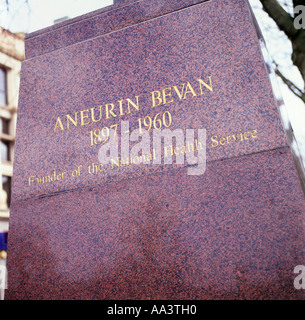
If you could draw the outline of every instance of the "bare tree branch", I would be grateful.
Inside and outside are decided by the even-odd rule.
[[[259,0],[262,4],[263,8],[268,14],[275,22],[280,30],[284,32],[290,40],[292,45],[293,52],[291,57],[293,64],[297,67],[301,74],[305,83],[305,29],[297,29],[294,25],[293,18],[281,5],[278,0]],[[297,96],[305,103],[305,90],[301,90],[283,75],[277,67],[276,73],[283,81],[293,93]],[[294,7],[301,4],[305,5],[305,0],[293,0],[292,2]]]
[[[290,14],[285,11],[283,7],[279,4],[277,0],[259,0],[262,4],[263,8],[269,15],[277,24],[280,30],[282,30],[288,37],[288,38],[292,39],[297,36],[298,30],[294,28],[293,21],[293,19]]]
[[[282,80],[295,95],[299,98],[305,103],[305,93],[300,89],[291,81],[284,76],[280,71],[278,68],[277,64],[275,63],[276,65],[275,72]]]

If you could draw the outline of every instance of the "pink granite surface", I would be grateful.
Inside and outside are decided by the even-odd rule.
[[[130,121],[130,130],[137,129],[138,119],[170,111],[173,118],[170,129],[203,128],[207,129],[207,161],[264,151],[287,145],[254,29],[249,18],[248,8],[243,1],[212,1],[194,6],[142,23],[27,60],[23,64],[22,71],[17,134],[16,161],[14,185],[14,199],[22,199],[115,181],[120,181],[130,177],[168,170],[162,166],[131,166],[102,171],[95,175],[84,174],[90,164],[98,162],[99,145],[90,146],[90,131],[117,124],[119,129],[121,120]],[[75,112],[86,110],[113,102],[118,111],[118,100],[130,98],[135,102],[135,96],[139,96],[140,110],[120,117],[106,119],[104,113],[102,121],[81,126],[73,127],[68,130],[54,132],[57,118],[61,117],[64,127],[66,113],[73,117]],[[197,96],[190,93],[181,101],[173,88],[172,103],[152,108],[151,92],[176,85],[181,90],[183,83],[191,83]],[[231,139],[231,143],[213,148],[211,138],[215,135],[219,137],[250,131],[257,130],[257,138],[235,143]],[[67,173],[66,179],[60,183],[29,186],[28,178],[50,175],[54,171]],[[201,79],[209,84],[210,75],[214,92],[203,88],[202,95],[197,78]],[[73,178],[70,174],[82,164],[81,177]],[[235,23],[234,15],[239,17],[240,24]]]
[[[304,201],[289,149],[283,148],[258,154],[209,163],[205,175],[196,177],[187,176],[185,168],[173,172],[140,177],[126,181],[40,199],[13,202],[9,238],[9,289],[6,295],[7,299],[295,299],[304,298],[304,291],[294,289],[294,266],[304,263]]]
[[[8,243],[8,288],[5,299],[304,299],[304,291],[294,289],[294,266],[305,265],[304,242],[305,202],[290,150],[287,144],[247,4],[244,0],[194,1],[141,1],[105,9],[28,36],[26,42],[27,58],[22,67],[12,202]],[[187,163],[181,167],[160,165],[123,167],[115,170],[106,169],[96,174],[82,174],[73,178],[70,173],[80,165],[85,169],[92,163],[98,163],[98,146],[89,146],[89,130],[113,124],[113,119],[105,119],[99,124],[90,124],[55,133],[53,131],[57,117],[139,95],[140,110],[114,121],[129,120],[131,129],[135,129],[139,117],[153,114],[150,97],[152,91],[188,82],[196,87],[197,95],[180,100],[173,95],[174,102],[154,108],[158,112],[171,111],[173,120],[171,128],[207,129],[207,171],[201,176],[187,176]],[[212,147],[211,139],[215,134],[219,138],[256,129],[256,138]],[[54,171],[67,173],[67,178],[59,182],[29,186],[29,176],[43,176]],[[196,85],[198,77],[207,82],[212,76],[213,92],[207,89],[201,96]]]
[[[127,0],[112,6],[108,6],[99,10],[63,22],[27,35],[26,40],[26,55],[28,59],[64,47],[105,34],[148,20],[176,11],[185,7],[191,6],[208,0],[182,0],[168,1],[158,0],[150,1],[152,0],[129,1]]]

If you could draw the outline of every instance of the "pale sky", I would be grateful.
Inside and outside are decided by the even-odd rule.
[[[261,4],[259,0],[249,0],[254,9],[254,13],[262,31],[270,56],[281,66],[280,71],[290,80],[297,85],[300,89],[304,89],[304,83],[299,71],[292,63],[291,58],[292,49],[291,44],[283,32],[279,31],[274,21],[268,17],[268,15],[261,8]],[[303,160],[304,165],[305,167],[305,104],[291,92],[285,84],[278,78],[278,82],[283,99],[287,110],[288,116],[292,126]],[[292,7],[292,0],[280,0],[281,3],[285,2],[288,6]]]
[[[6,0],[0,0],[0,25],[13,32],[19,32],[19,31],[28,33],[53,25],[54,20],[67,16],[71,18],[102,8],[109,5],[113,4],[113,0],[34,0],[28,0],[28,4],[23,0],[9,0],[9,10],[13,14],[7,14],[6,9]]]
[[[42,25],[47,26],[52,25],[54,20],[66,16],[72,18],[83,14],[89,12],[96,10],[109,5],[113,4],[113,0],[54,0],[50,1],[42,0],[29,0],[29,3],[32,9],[32,16],[30,22],[30,32],[40,29]]]

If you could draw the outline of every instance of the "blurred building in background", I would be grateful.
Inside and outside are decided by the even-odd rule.
[[[21,63],[24,59],[24,33],[18,33],[14,34],[7,30],[0,27],[0,152],[1,156],[0,169],[0,253],[0,265],[5,265],[7,244],[7,235],[9,227],[9,214],[11,190],[13,170],[14,148],[16,126],[18,97],[20,77]]]

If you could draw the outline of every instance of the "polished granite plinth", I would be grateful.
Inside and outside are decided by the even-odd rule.
[[[6,299],[304,299],[304,292],[294,287],[294,266],[305,264],[304,239],[305,200],[293,159],[283,128],[247,1],[241,0],[197,1],[142,1],[127,1],[28,35],[26,39],[26,58],[22,66],[13,187],[8,248],[8,286]],[[97,133],[116,127],[118,135],[130,139],[131,133],[141,125],[147,126],[149,118],[156,128],[158,119],[163,119],[162,126],[171,130],[206,129],[206,168],[203,174],[189,176],[190,162],[165,164],[165,153],[161,164],[99,165],[99,153],[102,143],[97,138]]]

